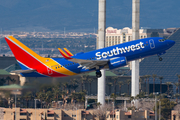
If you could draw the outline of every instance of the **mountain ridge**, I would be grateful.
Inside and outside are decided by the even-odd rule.
[[[33,0],[29,1],[23,0],[7,0],[5,1],[0,1],[0,12],[1,10],[0,17],[0,25],[3,30],[14,31],[54,31],[63,32],[64,28],[65,28],[67,32],[73,31],[82,32],[94,32],[94,27],[97,31],[98,23],[98,0],[75,0],[77,1],[69,0],[37,0],[39,1]],[[175,27],[180,27],[179,24],[180,18],[179,13],[180,9],[179,7],[180,1],[176,0],[172,1],[164,0],[150,0],[152,1],[145,0],[141,0],[140,13],[140,27],[162,28]],[[127,26],[128,27],[132,26],[131,22],[132,16],[132,0],[120,0],[122,1],[114,0],[111,1],[107,1],[106,8],[106,25],[107,27],[111,26],[120,29]]]

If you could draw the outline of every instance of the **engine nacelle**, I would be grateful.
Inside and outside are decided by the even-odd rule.
[[[109,61],[108,66],[109,64],[109,69],[112,69],[120,67],[127,65],[127,62],[126,57],[117,57],[117,58]]]

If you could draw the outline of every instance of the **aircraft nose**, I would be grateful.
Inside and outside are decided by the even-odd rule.
[[[167,40],[167,45],[173,46],[175,43],[175,41],[171,40]]]

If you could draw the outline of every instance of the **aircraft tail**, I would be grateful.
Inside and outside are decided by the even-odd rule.
[[[45,60],[46,59],[42,57],[37,54],[29,48],[20,42],[15,38],[12,36],[8,36],[10,37],[5,37],[5,39],[14,55],[16,59],[20,65],[23,71],[24,70],[36,69],[36,67],[41,65]]]

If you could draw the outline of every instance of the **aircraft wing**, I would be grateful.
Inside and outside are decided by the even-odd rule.
[[[71,58],[72,59],[67,59],[72,62],[78,63],[81,65],[78,67],[83,67],[87,69],[91,69],[94,68],[101,66],[103,66],[107,65],[109,60],[85,60],[81,59]]]
[[[70,61],[75,63],[79,63],[81,65],[78,67],[84,67],[82,68],[88,69],[97,68],[95,67],[103,66],[107,65],[109,60],[87,60],[81,59],[73,58],[67,54],[62,50],[59,48],[58,49],[60,53],[61,53],[64,58]]]
[[[30,73],[35,71],[37,70],[34,69],[30,70],[19,70],[11,71],[11,73],[17,73],[15,74],[24,73]]]

